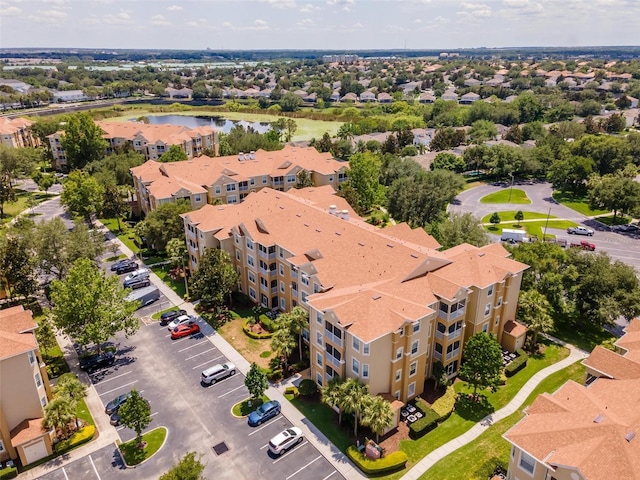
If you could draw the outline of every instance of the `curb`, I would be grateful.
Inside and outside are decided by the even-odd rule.
[[[166,432],[163,442],[160,446],[157,451],[147,458],[138,464],[132,465],[127,464],[123,454],[120,449],[121,444],[118,444],[116,441],[114,444],[119,455],[125,468],[130,469],[134,469],[138,466],[142,465],[154,457],[158,453],[162,450],[169,436],[169,429],[164,426],[159,426],[146,433],[150,433],[158,429],[164,429]]]

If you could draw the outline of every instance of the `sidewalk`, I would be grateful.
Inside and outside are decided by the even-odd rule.
[[[416,480],[427,471],[438,461],[474,440],[495,423],[507,417],[517,411],[536,387],[548,376],[574,363],[587,357],[587,353],[570,345],[566,345],[571,351],[570,355],[565,359],[538,372],[527,382],[507,405],[498,411],[488,415],[468,431],[438,448],[426,456],[414,466],[403,476],[401,480]]]

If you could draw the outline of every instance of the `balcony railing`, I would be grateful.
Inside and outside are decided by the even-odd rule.
[[[292,290],[292,295],[297,298],[298,296],[298,291],[293,289]]]
[[[338,337],[329,331],[330,330],[325,329],[325,337],[337,345],[342,346],[342,338]]]
[[[299,278],[298,277],[298,272],[295,270],[291,270],[291,277],[295,279]]]
[[[448,361],[458,356],[460,350],[459,348],[454,350],[453,351],[446,354],[446,360]]]
[[[436,331],[436,338],[440,340],[445,340],[449,341],[457,338],[460,337],[463,329],[461,328],[451,332],[452,333]]]
[[[277,287],[272,287],[271,290],[272,295],[273,293],[277,293],[278,291],[278,287],[276,286]]]
[[[442,354],[440,352],[436,351],[434,351],[434,358],[438,359],[436,360],[441,360],[442,358]]]
[[[454,320],[464,315],[466,311],[466,308],[459,308],[456,312],[446,313],[440,310],[438,310],[438,317],[445,320],[450,321]]]
[[[344,361],[343,360],[339,360],[331,355],[327,353],[326,356],[326,360],[330,363],[339,368],[342,368],[342,366],[344,363]]]

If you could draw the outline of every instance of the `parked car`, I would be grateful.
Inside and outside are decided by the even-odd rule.
[[[133,278],[129,280],[125,280],[123,283],[124,288],[138,289],[139,288],[147,287],[151,284],[149,277],[138,277]]]
[[[122,263],[119,264],[115,269],[116,274],[122,274],[132,272],[138,269],[138,263],[132,260],[127,260]]]
[[[182,315],[169,322],[168,325],[168,331],[172,331],[177,327],[181,325],[191,324],[196,323],[196,321],[192,316],[188,315]]]
[[[127,258],[116,261],[112,264],[110,268],[111,271],[116,271],[118,267],[127,263],[131,262],[132,260],[128,258]]]
[[[173,310],[162,313],[160,317],[160,324],[161,326],[165,326],[169,323],[177,318],[177,317],[182,316],[187,314],[188,313],[184,310]]]
[[[95,354],[87,356],[80,358],[79,365],[80,369],[90,372],[94,371],[98,369],[113,365],[115,361],[115,356],[113,352],[109,351],[106,351],[99,354]]]
[[[137,277],[143,278],[144,277],[148,277],[150,273],[150,271],[149,270],[145,268],[141,268],[130,273],[130,274],[125,277],[124,282],[129,281]]]
[[[236,373],[236,368],[234,364],[230,362],[227,362],[223,364],[218,364],[211,367],[205,370],[201,374],[201,383],[204,385],[210,385],[222,379],[227,377],[232,376]]]
[[[595,244],[589,242],[585,240],[583,240],[578,243],[572,243],[571,242],[570,247],[579,248],[590,251],[594,251],[596,248]]]
[[[269,442],[269,450],[275,455],[281,455],[296,444],[301,443],[304,438],[302,430],[297,427],[292,427],[283,431],[274,437]]]
[[[255,410],[256,411],[251,412],[248,418],[248,424],[251,426],[257,426],[266,421],[274,417],[280,413],[281,409],[280,403],[275,400],[264,403]]]
[[[119,407],[114,413],[110,415],[110,424],[114,426],[118,426],[120,423],[121,417],[120,419],[119,411]],[[148,406],[149,404],[148,400],[144,399]]]
[[[160,294],[159,289],[155,286],[148,286],[143,288],[135,290],[129,294],[126,298],[127,301],[137,302],[138,306],[137,308],[139,309],[152,303],[156,301],[160,298]]]
[[[175,340],[184,337],[192,335],[200,332],[200,326],[196,323],[186,323],[188,324],[183,324],[176,327],[171,333],[171,339]]]
[[[119,409],[126,400],[131,397],[131,392],[129,392],[124,394],[120,395],[107,404],[105,408],[105,414],[111,415],[119,410]]]
[[[594,231],[585,227],[581,226],[576,226],[578,227],[571,227],[567,228],[567,233],[569,234],[582,235],[593,236],[594,232]]]

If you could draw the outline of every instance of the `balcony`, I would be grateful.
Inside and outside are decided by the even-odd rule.
[[[342,338],[338,337],[329,331],[330,330],[325,329],[325,338],[329,339],[331,342],[339,346],[342,346]]]
[[[282,186],[284,185],[284,181],[283,180],[279,180],[279,181],[274,180],[273,183],[274,186]]]
[[[298,277],[298,273],[297,271],[292,269],[291,272],[291,276],[293,279],[297,279]]]
[[[442,359],[442,354],[440,352],[434,351],[434,354],[433,355],[435,359],[440,360]]]
[[[463,329],[464,328],[461,328],[451,333],[436,331],[436,338],[440,340],[446,341],[450,341],[455,339],[461,336]]]
[[[273,294],[278,292],[278,287],[276,286],[277,287],[272,287],[271,289],[271,293]]]
[[[249,189],[248,185],[240,185],[239,187],[239,191],[248,191]]]
[[[331,355],[327,353],[326,353],[325,357],[327,362],[331,363],[331,364],[340,369],[341,369],[344,362],[343,360],[339,360]]]
[[[446,354],[446,361],[448,361],[452,359],[457,357],[459,354],[460,350],[459,348],[454,350],[453,351]]]
[[[465,315],[466,311],[466,307],[462,307],[464,308],[460,308],[454,312],[448,313],[448,314],[440,310],[438,310],[438,317],[444,320],[448,321],[452,321],[456,319]]]
[[[298,295],[298,291],[293,289],[292,288],[292,293],[293,297],[296,297],[297,299]]]

